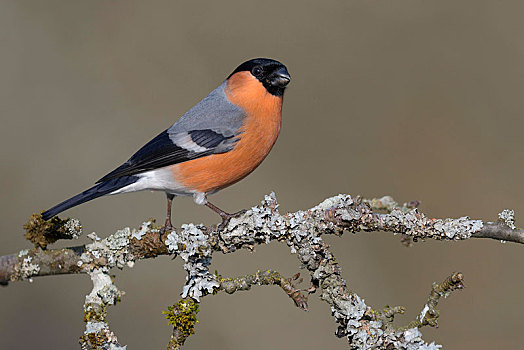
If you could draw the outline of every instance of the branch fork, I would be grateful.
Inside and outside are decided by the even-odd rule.
[[[62,249],[47,249],[56,239],[73,239],[81,235],[81,227],[76,219],[56,219],[46,222],[36,213],[26,226],[28,239],[34,244],[35,248],[0,257],[0,284],[31,279],[38,276],[73,273],[89,274],[93,282],[93,289],[86,298],[84,309],[86,329],[80,340],[82,349],[123,349],[107,322],[107,307],[115,305],[124,294],[116,287],[109,273],[110,269],[132,267],[137,261],[167,254],[183,259],[187,276],[180,301],[167,311],[174,328],[169,347],[178,350],[193,331],[200,298],[223,291],[230,293],[249,289],[254,285],[278,285],[300,309],[307,310],[307,294],[319,291],[319,297],[330,306],[333,317],[338,324],[336,335],[346,338],[350,349],[439,349],[439,345],[424,342],[419,328],[427,325],[436,327],[438,316],[437,303],[452,291],[463,287],[463,275],[455,272],[441,283],[434,284],[427,302],[416,320],[403,327],[394,327],[392,323],[395,316],[404,312],[404,308],[400,306],[379,310],[367,305],[357,294],[349,289],[333,254],[322,239],[323,235],[363,232],[382,231],[402,234],[405,240],[413,241],[430,239],[443,240],[462,240],[474,238],[489,238],[511,242],[524,243],[524,230],[515,227],[513,211],[503,210],[497,222],[485,222],[464,217],[456,219],[432,219],[420,212],[416,201],[400,205],[388,196],[376,199],[369,199],[340,195],[329,198],[313,208],[282,215],[278,210],[278,204],[273,193],[264,198],[260,205],[231,220],[220,232],[202,225],[186,224],[177,231],[165,232],[159,237],[160,228],[151,220],[145,222],[137,229],[124,228],[102,240],[91,233],[92,244]],[[266,270],[235,278],[224,278],[209,272],[212,255],[218,252],[228,254],[240,249],[251,249],[260,244],[266,244],[276,240],[288,245],[292,254],[296,254],[301,266],[310,273],[311,286],[306,292],[295,288],[296,278],[286,279],[274,270]]]

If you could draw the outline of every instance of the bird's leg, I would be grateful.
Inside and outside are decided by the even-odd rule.
[[[222,231],[229,222],[231,218],[236,217],[246,212],[246,210],[242,210],[231,214],[227,213],[216,206],[209,202],[206,202],[205,205],[217,213],[221,216],[222,220],[221,224],[217,227],[218,231]]]
[[[173,229],[172,223],[171,220],[172,202],[174,198],[174,195],[172,194],[167,193],[166,195],[167,197],[167,212],[165,224],[165,228],[168,229]]]
[[[171,220],[171,215],[172,203],[174,197],[176,197],[172,194],[168,193],[166,193],[167,199],[167,213],[164,227],[159,231],[160,236],[166,232],[167,231],[172,231],[173,229],[172,223]]]

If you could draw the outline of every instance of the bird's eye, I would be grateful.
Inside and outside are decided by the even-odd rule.
[[[253,75],[258,76],[262,73],[262,69],[261,68],[257,66],[258,67],[254,67],[252,70]]]

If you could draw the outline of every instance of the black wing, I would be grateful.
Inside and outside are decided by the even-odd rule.
[[[127,161],[122,165],[99,180],[98,183],[123,176],[133,175],[171,165],[213,154],[220,153],[224,153],[230,150],[238,140],[235,135],[229,136],[225,136],[219,132],[208,129],[202,130],[196,130],[175,134],[169,134],[168,129],[157,136],[149,142],[138,151]]]

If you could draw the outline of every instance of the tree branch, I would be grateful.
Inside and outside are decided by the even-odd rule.
[[[296,289],[292,282],[298,279],[299,274],[287,279],[277,272],[272,270],[266,270],[234,278],[223,278],[219,275],[215,275],[220,284],[215,290],[213,294],[222,291],[232,294],[238,291],[249,291],[253,285],[278,285],[294,301],[296,306],[305,311],[308,311],[307,298],[300,290]],[[194,327],[197,322],[196,315],[199,310],[199,303],[189,297],[184,297],[172,306],[168,307],[168,311],[163,312],[173,327],[173,331],[167,349],[170,350],[178,350],[183,346],[188,337],[194,334]]]
[[[256,245],[276,240],[287,244],[311,276],[312,287],[309,292],[319,289],[321,299],[329,304],[338,326],[337,335],[346,338],[351,349],[378,348],[438,349],[438,345],[424,343],[417,328],[436,323],[436,306],[441,296],[461,285],[462,278],[455,275],[433,289],[420,319],[403,328],[396,328],[392,325],[393,317],[405,310],[401,307],[374,310],[348,288],[341,276],[341,268],[321,236],[327,234],[341,235],[345,231],[354,233],[380,231],[399,233],[410,239],[462,240],[472,238],[485,238],[524,243],[524,230],[514,227],[513,211],[506,210],[501,213],[497,222],[485,222],[464,217],[456,219],[429,219],[417,209],[418,201],[399,205],[389,196],[368,200],[341,195],[329,198],[311,209],[280,215],[275,197],[271,194],[265,198],[261,205],[252,208],[238,218],[233,218],[219,235],[212,227],[191,224],[183,225],[179,231],[167,232],[159,238],[159,228],[150,220],[137,229],[125,228],[102,240],[94,234],[87,235],[94,241],[84,246],[52,250],[45,249],[60,232],[59,238],[76,238],[82,230],[77,221],[67,220],[56,221],[51,225],[43,221],[39,215],[34,215],[26,227],[36,248],[21,251],[17,254],[0,257],[0,283],[24,280],[39,276],[70,273],[88,273],[93,281],[93,288],[84,305],[86,328],[81,340],[83,350],[101,347],[118,349],[119,345],[106,320],[106,307],[117,303],[123,294],[114,285],[108,273],[111,268],[132,267],[136,261],[167,254],[182,258],[187,276],[181,300],[192,300],[198,304],[200,297],[222,291],[248,290],[252,284],[278,284],[302,308],[307,308],[306,299],[290,282],[274,271],[260,272],[235,279],[222,280],[208,270],[214,252],[230,253],[243,248],[252,249]]]
[[[399,329],[408,329],[416,327],[419,328],[428,325],[432,327],[438,327],[438,319],[440,314],[436,307],[441,297],[447,298],[453,290],[464,289],[463,276],[460,272],[456,272],[447,277],[441,284],[434,282],[427,302],[418,318],[410,323],[405,327]]]
[[[267,270],[263,271],[258,271],[254,274],[250,274],[234,278],[229,278],[225,279],[218,275],[219,286],[216,291],[224,291],[229,294],[232,294],[238,291],[246,291],[251,289],[252,285],[278,285],[294,302],[297,307],[305,311],[308,311],[307,296],[294,286],[292,282],[298,280],[300,274],[297,274],[291,278],[285,278],[278,272],[271,270]]]

